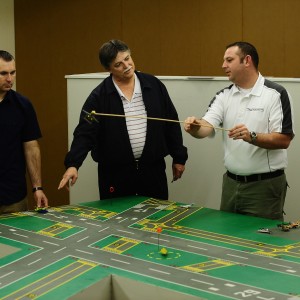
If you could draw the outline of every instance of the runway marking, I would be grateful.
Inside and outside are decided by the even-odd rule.
[[[61,212],[67,213],[68,214],[75,215],[82,218],[91,219],[97,220],[108,219],[116,215],[118,213],[110,211],[109,211],[99,208],[95,208],[84,206],[64,206],[66,207],[54,208],[54,210]]]
[[[41,258],[39,259],[38,259],[32,262],[27,264],[28,266],[33,264],[43,259]]]
[[[74,250],[80,252],[85,253],[90,255],[94,255],[94,254],[89,252],[78,249],[76,249]]]
[[[14,273],[15,273],[15,271],[11,271],[11,272],[5,274],[1,276],[0,275],[0,279],[1,279]]]
[[[117,231],[127,233],[133,235],[136,233],[132,232],[131,232],[123,230],[118,229]]]
[[[208,249],[203,248],[191,245],[186,245],[189,247],[201,250],[208,251]]]
[[[122,263],[127,264],[131,264],[128,262],[124,262],[126,261],[119,260],[112,258],[111,259],[111,260]]]
[[[199,208],[195,209],[189,208],[182,210],[182,208],[178,209],[178,205],[170,204],[165,210],[171,211],[173,212],[168,212],[162,215],[162,211],[156,213],[150,217],[142,220],[133,225],[136,228],[146,231],[155,231],[156,226],[160,226],[163,225],[165,231],[173,232],[176,234],[182,234],[202,239],[206,239],[237,246],[245,247],[259,251],[255,252],[251,254],[271,257],[275,257],[282,253],[291,256],[299,258],[300,256],[299,252],[300,244],[299,242],[292,245],[282,246],[277,246],[270,244],[258,243],[254,240],[249,240],[224,234],[186,227],[176,225],[181,221],[195,213],[197,211],[204,208]],[[148,200],[144,202],[146,206],[153,203]],[[247,258],[239,257],[245,259]]]
[[[77,243],[89,238],[89,236],[87,236],[77,241]]]
[[[87,225],[90,225],[98,227],[102,227],[102,225],[92,223],[86,222]]]
[[[152,271],[164,274],[169,275],[171,274],[168,272],[166,272],[159,270],[151,268],[148,269],[151,271]]]
[[[48,236],[53,237],[57,236],[58,234],[62,234],[62,233],[67,231],[70,229],[74,228],[74,226],[64,223],[59,222],[36,232],[39,234]]]
[[[230,287],[235,287],[236,285],[235,284],[227,283],[223,285]]]
[[[236,263],[220,260],[210,260],[212,261],[208,261],[194,264],[180,267],[182,269],[197,273],[202,273],[202,272],[214,269],[219,269],[217,268],[225,267],[229,266],[236,265]]]
[[[241,256],[230,254],[225,254],[228,256],[239,258],[243,259],[247,259],[249,258]]]
[[[107,227],[103,229],[98,231],[99,232],[101,232],[106,230],[110,227]]]
[[[53,253],[57,253],[67,248],[65,247],[64,247],[60,249],[53,252]]]
[[[165,239],[161,239],[160,237],[160,241],[167,242],[169,243],[170,241]],[[151,237],[151,239],[157,240],[157,237]]]
[[[50,244],[56,246],[60,246],[60,245],[52,242],[46,241],[42,241],[45,243]]]
[[[138,244],[140,243],[136,240],[123,237],[116,237],[116,239],[111,243],[103,247],[102,250],[109,251],[107,252],[112,252],[120,254],[128,250]]]
[[[117,223],[121,223],[127,220],[129,218],[125,218],[121,220]]]
[[[21,234],[15,233],[12,234],[26,238],[30,238],[29,237]]]
[[[210,285],[214,285],[214,284],[207,282],[196,279],[191,279],[191,281],[195,281],[196,282],[205,284]]]
[[[87,272],[96,266],[97,264],[82,260],[78,260],[65,266],[29,284],[24,286],[1,299],[3,300],[6,299],[23,299],[28,298],[28,295],[32,295],[35,299],[41,296],[71,280]]]
[[[160,255],[162,254],[158,251],[154,252],[152,252],[148,254],[147,253],[147,257],[152,258],[150,259],[163,260],[170,260],[177,259],[181,257],[181,254],[177,252],[169,251],[168,250],[168,254],[166,256]]]
[[[297,273],[297,271],[289,269],[287,270],[286,271],[286,272],[295,273]]]
[[[289,268],[289,266],[286,266],[278,264],[272,263],[268,263],[271,265],[273,265],[285,268]]]

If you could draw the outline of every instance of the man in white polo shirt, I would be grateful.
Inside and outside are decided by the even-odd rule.
[[[233,84],[217,93],[211,102],[207,111],[200,120],[194,117],[188,117],[185,122],[185,131],[197,138],[203,138],[214,134],[214,127],[221,126],[229,131],[223,130],[224,156],[224,163],[227,170],[223,177],[222,196],[220,210],[274,219],[283,220],[283,210],[287,188],[287,181],[284,171],[287,166],[287,150],[294,135],[291,99],[285,88],[264,78],[258,71],[259,56],[254,46],[246,42],[236,42],[227,46],[222,67]]]
[[[178,120],[178,116],[174,106],[163,83],[154,76],[140,72],[136,72],[130,49],[125,43],[119,40],[112,40],[102,45],[99,54],[100,61],[103,66],[111,74],[93,90],[84,104],[79,124],[74,132],[74,138],[70,150],[65,159],[65,165],[67,169],[59,185],[59,189],[67,185],[70,180],[72,185],[76,182],[79,168],[90,150],[94,159],[98,164],[98,171],[100,198],[104,199],[134,195],[148,196],[160,199],[168,199],[168,186],[165,170],[166,166],[164,158],[168,155],[172,156],[172,162],[173,180],[180,179],[184,171],[187,158],[187,149],[183,144],[181,129],[179,122],[168,122],[148,119],[145,117]],[[108,114],[111,116],[96,115],[94,122],[87,122],[85,112],[92,112]],[[129,116],[142,116],[140,119]],[[113,115],[121,115],[126,117],[117,117]]]

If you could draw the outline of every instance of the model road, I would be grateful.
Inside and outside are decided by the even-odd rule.
[[[119,214],[104,222],[68,215],[61,212],[51,212],[40,217],[57,222],[64,222],[80,228],[79,232],[72,236],[65,239],[60,239],[48,236],[41,236],[29,231],[14,228],[12,233],[11,227],[0,225],[1,236],[13,239],[36,247],[39,250],[17,261],[1,267],[0,287],[3,287],[53,263],[68,256],[79,258],[84,261],[112,267],[174,283],[194,289],[238,299],[248,298],[253,299],[288,299],[292,296],[283,294],[208,276],[202,273],[197,273],[144,260],[137,259],[131,256],[116,254],[92,247],[91,245],[111,235],[120,236],[146,243],[155,244],[157,240],[157,233],[132,228],[128,227],[148,217],[159,210],[168,207],[159,203],[151,203],[143,206],[139,205]],[[296,263],[287,261],[275,263],[276,259],[256,255],[252,253],[219,247],[204,243],[178,238],[168,235],[161,234],[161,241],[167,247],[183,251],[190,252],[225,261],[231,261],[235,264],[242,264],[275,271],[285,273],[291,276],[300,276],[300,265]],[[78,263],[71,266],[65,277],[59,281],[47,276],[43,285],[34,283],[24,288],[18,295],[34,293],[43,294],[65,280],[69,280],[72,276],[76,277],[79,273],[91,269],[91,265]],[[164,224],[172,226],[177,222],[171,213],[172,225],[170,219],[164,219]],[[181,208],[182,217],[186,217],[193,210],[187,209],[183,212]],[[175,226],[173,230],[184,230]]]

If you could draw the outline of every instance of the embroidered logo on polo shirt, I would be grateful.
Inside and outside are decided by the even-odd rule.
[[[246,108],[246,110],[251,111],[255,111],[264,112],[264,108],[248,108],[250,107]]]

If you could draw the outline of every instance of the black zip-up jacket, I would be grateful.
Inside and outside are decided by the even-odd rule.
[[[127,130],[125,118],[117,117],[99,116],[95,116],[98,122],[94,121],[90,123],[86,121],[84,111],[89,112],[94,111],[98,113],[117,114],[124,115],[124,111],[122,101],[113,83],[111,74],[91,92],[84,105],[80,117],[80,121],[74,132],[74,136],[70,151],[66,154],[65,163],[66,168],[71,167],[76,167],[77,169],[81,166],[89,151],[92,151],[92,158],[101,165],[120,165],[134,162],[134,158]],[[170,155],[173,159],[173,163],[184,164],[188,158],[187,149],[183,144],[182,132],[179,123],[153,120],[147,119],[147,127],[146,142],[139,163],[144,165],[151,164],[164,158],[165,156]],[[139,72],[135,72],[141,84],[143,99],[148,117],[162,118],[167,119],[178,120],[178,115],[175,108],[163,83],[154,76]]]

